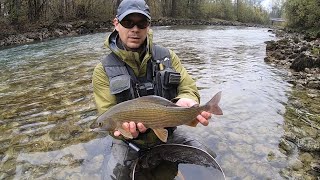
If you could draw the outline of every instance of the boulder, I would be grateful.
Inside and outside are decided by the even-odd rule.
[[[302,71],[306,68],[311,68],[320,67],[320,60],[314,60],[313,58],[302,53],[297,57],[295,58],[291,66],[289,67],[292,69],[296,71]]]

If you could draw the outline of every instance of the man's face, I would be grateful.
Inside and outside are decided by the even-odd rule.
[[[150,24],[149,21],[144,15],[136,13],[135,13],[127,15],[120,23],[117,18],[114,21],[115,28],[118,32],[121,40],[126,47],[127,48],[129,48],[129,50],[133,50],[139,48],[144,42],[147,36],[147,33],[149,29]]]

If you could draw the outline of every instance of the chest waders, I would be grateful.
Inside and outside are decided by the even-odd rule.
[[[176,72],[172,66],[171,61],[171,56],[169,50],[163,47],[157,45],[153,45],[152,52],[152,58],[147,64],[147,69],[146,76],[142,77],[136,77],[132,69],[117,56],[113,52],[107,56],[101,61],[106,73],[109,78],[110,84],[110,90],[111,94],[115,95],[118,103],[143,96],[151,95],[155,95],[163,97],[169,100],[171,100],[177,96],[177,88],[180,82],[181,77],[180,73]],[[176,127],[167,127],[169,134],[172,134]],[[144,134],[148,133],[150,130],[148,129],[146,133],[140,133],[137,139],[143,139]]]

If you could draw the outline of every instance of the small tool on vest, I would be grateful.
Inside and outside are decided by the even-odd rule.
[[[122,141],[128,145],[129,147],[137,152],[141,151],[140,150],[140,148],[133,143],[127,140],[123,139]]]
[[[159,63],[159,69],[160,71],[164,70],[164,65],[161,63]]]

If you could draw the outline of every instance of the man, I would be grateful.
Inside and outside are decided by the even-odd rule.
[[[157,46],[152,43],[152,32],[150,28],[150,22],[151,20],[149,8],[144,0],[123,0],[118,7],[116,17],[113,21],[115,29],[106,40],[105,44],[112,52],[100,63],[95,67],[93,75],[93,87],[95,100],[99,114],[103,113],[116,104],[127,100],[141,96],[154,94],[165,97],[180,106],[189,107],[199,103],[199,94],[195,83],[181,63],[179,58],[173,51]],[[126,141],[118,130],[110,133],[113,137],[112,154],[108,165],[109,171],[107,177],[112,177],[112,179],[129,179],[130,167],[133,161],[139,154],[129,148],[122,140]],[[154,133],[145,127],[142,123],[127,122],[122,124],[122,128],[131,133],[134,139],[129,141],[135,144],[140,148],[147,148],[161,143]],[[173,127],[169,129],[168,143],[181,143],[206,148],[200,143],[184,135]],[[202,112],[191,125],[194,126],[199,122],[205,126],[209,124],[208,120],[212,114],[208,112]],[[160,73],[167,73],[173,82],[163,89],[163,79],[159,79]],[[155,61],[157,54],[167,55],[167,59],[163,60]]]

